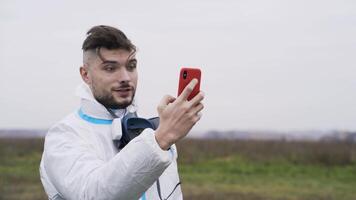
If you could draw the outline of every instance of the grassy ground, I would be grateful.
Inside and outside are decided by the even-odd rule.
[[[315,200],[319,199],[332,200],[347,200],[356,199],[356,145],[345,143],[325,143],[269,141],[210,141],[186,140],[178,144],[180,151],[180,173],[182,178],[183,186],[187,199],[235,199],[258,200],[262,199],[281,200]]]
[[[345,143],[321,143],[299,142],[237,141],[184,140],[177,144],[179,152],[180,175],[185,199],[203,199],[207,200],[218,199],[269,200],[335,200],[356,200],[356,145]],[[46,199],[39,178],[38,168],[42,150],[43,140],[35,139],[18,140],[0,139],[0,200],[15,199]]]
[[[37,139],[26,139],[22,140],[8,139],[0,139],[0,200],[14,200],[21,199],[31,200],[46,199],[39,177],[39,172],[38,170],[41,157],[41,153],[43,148],[43,140]]]

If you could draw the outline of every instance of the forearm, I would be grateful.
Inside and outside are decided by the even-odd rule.
[[[96,194],[101,193],[107,194],[104,199],[138,199],[158,178],[169,165],[172,159],[171,153],[164,151],[160,148],[155,140],[153,133],[150,131],[146,131],[140,136],[134,139],[109,162],[104,166],[90,174],[90,178],[88,178],[86,189],[84,193],[88,196],[95,197]]]
[[[155,139],[153,131],[149,130],[145,130],[142,134],[133,140],[123,149],[118,153],[108,162],[101,160],[96,154],[94,150],[90,151],[90,147],[81,144],[66,142],[60,144],[56,138],[50,139],[46,142],[53,143],[57,145],[49,145],[56,147],[49,150],[46,155],[47,162],[45,167],[52,182],[63,198],[70,200],[71,199],[138,199],[157,179],[169,165],[173,159],[171,153],[160,149]]]

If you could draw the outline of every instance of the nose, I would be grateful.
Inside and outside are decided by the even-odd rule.
[[[118,72],[118,81],[121,83],[125,82],[129,82],[131,80],[130,73],[126,68],[122,67]]]

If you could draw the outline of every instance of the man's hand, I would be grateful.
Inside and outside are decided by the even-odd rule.
[[[201,116],[199,112],[203,109],[204,105],[200,102],[204,99],[204,95],[201,91],[192,99],[189,102],[187,99],[193,90],[198,81],[194,78],[186,87],[181,94],[177,99],[171,96],[167,95],[163,98],[157,108],[160,119],[160,124],[156,131],[155,136],[157,141],[159,145],[162,149],[166,150],[173,144],[182,138],[186,136],[193,126],[200,120]]]

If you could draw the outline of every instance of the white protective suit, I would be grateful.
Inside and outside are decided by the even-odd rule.
[[[112,200],[160,200],[159,189],[162,199],[166,199],[170,194],[169,200],[182,200],[182,195],[177,167],[177,153],[175,144],[167,151],[161,149],[156,141],[153,129],[146,129],[137,137],[119,151],[112,140],[121,138],[121,119],[124,115],[125,110],[118,110],[115,114],[121,118],[113,119],[105,107],[95,100],[88,86],[84,84],[77,89],[77,95],[81,97],[81,107],[49,129],[45,139],[44,150],[40,166],[41,180],[49,199],[84,200]],[[125,112],[136,112],[136,107],[134,103],[127,108]],[[159,180],[159,187],[156,180]]]

